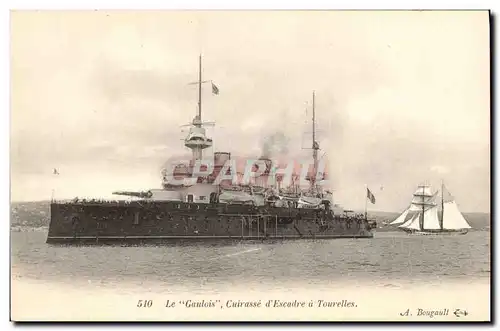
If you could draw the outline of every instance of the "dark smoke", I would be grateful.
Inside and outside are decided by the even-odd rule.
[[[270,158],[279,155],[287,155],[289,151],[289,147],[288,147],[290,139],[282,132],[277,132],[273,134],[264,138],[262,144],[262,153],[261,158]]]

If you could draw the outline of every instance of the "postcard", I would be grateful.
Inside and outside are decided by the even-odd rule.
[[[11,321],[337,321],[463,322],[491,320],[490,31],[489,11],[249,10],[206,11],[190,10],[11,10],[10,163]]]

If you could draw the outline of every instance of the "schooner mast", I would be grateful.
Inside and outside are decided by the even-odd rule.
[[[441,181],[441,217],[439,220],[439,225],[441,230],[445,229],[444,228],[443,226],[444,220],[444,183],[445,182]]]
[[[435,195],[431,193],[429,185],[423,184],[424,185],[419,185],[417,190],[414,194],[414,198],[412,203],[415,207],[419,206],[421,207],[421,211],[419,225],[421,231],[425,230],[424,229],[425,221],[425,214],[426,210],[435,206],[435,205],[432,201],[434,196]]]

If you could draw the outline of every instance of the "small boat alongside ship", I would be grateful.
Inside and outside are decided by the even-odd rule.
[[[466,235],[471,227],[460,211],[454,199],[442,183],[441,190],[432,191],[432,186],[424,184],[418,186],[417,190],[413,194],[413,198],[410,204],[390,225],[398,225],[398,228],[412,235]]]

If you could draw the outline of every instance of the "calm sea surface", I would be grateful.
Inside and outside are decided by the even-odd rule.
[[[182,244],[166,246],[53,246],[45,243],[47,232],[11,232],[11,262],[12,278],[17,281],[55,283],[78,287],[90,285],[120,291],[137,288],[165,293],[182,290],[202,294],[214,293],[235,286],[244,286],[255,291],[267,288],[289,290],[339,283],[347,283],[389,287],[410,286],[415,283],[437,284],[450,281],[467,282],[490,282],[490,233],[486,231],[473,231],[464,236],[420,237],[397,232],[376,233],[374,239],[356,239],[318,240],[226,243]]]

